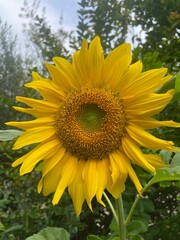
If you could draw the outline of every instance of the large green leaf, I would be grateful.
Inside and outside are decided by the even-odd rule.
[[[0,141],[8,141],[12,140],[22,134],[22,131],[18,130],[13,130],[13,129],[11,130],[0,130]]]
[[[139,233],[143,233],[147,231],[147,225],[142,221],[138,220],[134,220],[127,225],[128,234],[131,235],[138,235]]]
[[[61,228],[52,227],[48,227],[44,229],[43,229],[38,233],[31,236],[25,239],[28,240],[70,240],[70,235],[65,229]]]
[[[154,176],[150,181],[148,184],[149,186],[155,183],[163,181],[171,181],[180,180],[180,166],[175,166],[177,167],[168,168],[164,168],[158,169],[156,174]]]

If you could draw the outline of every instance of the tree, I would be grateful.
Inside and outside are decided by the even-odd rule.
[[[11,107],[12,105],[15,101],[15,96],[20,94],[20,89],[23,84],[24,80],[23,61],[22,56],[19,49],[17,41],[17,37],[12,35],[12,30],[11,26],[4,22],[0,19],[0,60],[1,58],[0,65],[0,103],[1,103],[0,107],[1,115],[3,118],[3,120],[1,116],[0,121],[0,124],[2,124],[1,128],[5,128],[3,122],[10,120],[12,113]]]
[[[169,68],[174,72],[177,72],[179,67],[180,61],[180,40],[179,42],[180,34],[179,30],[180,24],[180,14],[177,9],[180,9],[180,0],[151,0],[147,1],[141,0],[125,0],[125,5],[130,11],[132,15],[131,22],[130,21],[131,26],[136,28],[139,27],[144,33],[145,39],[140,38],[136,35],[133,36],[133,40],[138,42],[141,48],[141,53],[146,54],[144,53],[151,52],[155,52],[155,51],[159,53],[159,59]]]
[[[96,35],[100,36],[104,51],[109,51],[116,46],[124,42],[127,36],[129,19],[129,13],[128,9],[125,9],[124,5],[124,1],[114,0],[107,1],[105,0],[92,0],[90,1],[86,0],[82,0],[78,2],[80,8],[78,11],[79,23],[78,21],[77,32],[78,33],[77,40],[77,44],[72,43],[72,47],[77,49],[81,43],[82,39],[85,38],[89,40],[91,39]]]
[[[71,35],[68,32],[64,31],[62,25],[62,16],[60,19],[60,26],[57,31],[54,31],[48,22],[46,18],[46,9],[44,8],[43,7],[40,14],[40,0],[34,0],[32,4],[30,6],[28,2],[28,1],[25,0],[24,3],[23,7],[21,9],[22,13],[20,15],[21,18],[25,19],[25,22],[23,24],[23,33],[25,34],[28,43],[26,47],[28,48],[32,47],[35,51],[33,51],[33,53],[38,59],[39,57],[42,64],[42,61],[51,61],[52,59],[55,55],[68,57],[68,51],[65,46],[65,43]]]

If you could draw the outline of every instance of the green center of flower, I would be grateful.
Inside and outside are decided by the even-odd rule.
[[[67,151],[68,151],[79,159],[87,160],[90,159],[102,159],[108,157],[109,154],[120,147],[122,138],[126,132],[126,118],[123,105],[120,99],[114,94],[103,89],[99,89],[95,88],[91,89],[87,88],[83,88],[78,90],[67,95],[67,97],[63,103],[60,106],[56,116],[56,121],[55,126],[57,130],[57,135],[60,140]]]
[[[100,108],[97,104],[93,103],[89,103],[87,104],[83,104],[80,108],[77,114],[77,119],[78,119],[80,124],[84,130],[90,133],[100,130],[102,128],[105,117],[105,113],[106,114],[104,110]]]

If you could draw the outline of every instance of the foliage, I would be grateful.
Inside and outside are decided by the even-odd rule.
[[[64,194],[61,203],[57,206],[53,206],[51,202],[52,196],[46,198],[41,195],[37,193],[36,187],[40,178],[40,174],[38,169],[30,175],[27,175],[22,178],[19,177],[18,170],[11,167],[11,162],[16,158],[24,154],[25,153],[21,150],[14,152],[11,151],[12,145],[8,143],[1,143],[0,148],[0,156],[1,160],[0,171],[0,221],[1,225],[0,238],[4,240],[9,239],[23,240],[28,237],[37,232],[41,229],[48,226],[53,227],[62,227],[66,229],[70,232],[72,236],[77,233],[77,229],[82,229],[82,225],[80,221],[76,218],[72,204],[68,194]]]
[[[107,1],[103,0],[90,0],[92,1],[84,0],[78,1],[80,8],[78,11],[79,22],[77,28],[78,38],[77,36],[78,45],[74,44],[74,41],[71,43],[73,48],[77,49],[81,43],[82,39],[85,38],[89,40],[93,38],[97,35],[100,36],[103,48],[107,52],[116,46],[125,41],[127,36],[129,19],[130,18],[128,9],[124,5],[124,1],[114,0]]]
[[[13,114],[13,113],[10,109],[12,105],[15,101],[15,96],[20,94],[22,85],[23,83],[25,74],[24,73],[24,69],[22,56],[19,50],[17,39],[17,37],[13,35],[12,31],[12,27],[5,22],[3,22],[0,18],[0,60],[1,58],[0,65],[0,107],[1,115],[3,118],[3,120],[1,116],[0,121],[0,124],[1,128],[4,128],[3,122],[9,120],[9,119]]]
[[[27,49],[35,47],[35,53],[37,54],[37,58],[41,58],[41,62],[47,61],[51,61],[52,59],[55,55],[67,57],[68,55],[68,51],[65,46],[64,43],[70,36],[70,34],[64,30],[63,31],[62,22],[62,16],[60,19],[60,23],[59,21],[60,26],[57,31],[54,31],[50,25],[49,24],[46,17],[46,10],[44,7],[41,11],[41,15],[39,12],[40,5],[40,1],[38,0],[34,0],[30,6],[29,2],[26,0],[24,2],[23,8],[22,6],[21,11],[20,17],[24,19],[25,21],[23,24],[23,32],[26,36],[28,40]]]
[[[12,130],[0,130],[0,141],[8,141],[12,140],[20,135],[21,135],[22,131],[16,130],[10,129]]]
[[[145,39],[138,36],[139,32],[133,36],[133,41],[137,41],[141,48],[141,52],[143,55],[149,52],[153,52],[157,51],[159,55],[159,59],[169,68],[175,72],[177,72],[179,67],[180,59],[180,40],[179,42],[180,35],[179,31],[180,23],[180,14],[178,11],[180,8],[180,0],[152,0],[148,1],[138,0],[124,0],[126,6],[130,11],[132,15],[131,21],[130,25],[134,28],[138,28],[142,32],[145,37]]]
[[[42,230],[37,234],[35,234],[32,236],[27,238],[27,240],[57,240],[61,239],[64,240],[70,240],[70,236],[68,232],[65,230],[61,228],[58,228],[48,227]]]

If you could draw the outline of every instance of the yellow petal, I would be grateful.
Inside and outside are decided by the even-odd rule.
[[[60,145],[58,150],[51,158],[47,159],[46,158],[43,162],[42,171],[42,176],[44,177],[50,170],[54,168],[65,154],[66,150],[62,145]]]
[[[97,87],[101,85],[102,78],[101,76],[103,63],[104,61],[104,57],[103,50],[101,44],[100,39],[99,37],[95,37],[91,42],[89,46],[87,62],[89,70],[90,77],[90,81],[93,83],[89,83],[93,86]]]
[[[128,174],[135,185],[138,192],[141,192],[139,191],[143,188],[142,187],[140,183],[139,180],[136,175],[132,167],[131,166],[130,160],[128,158],[123,152],[119,151],[117,153],[119,156],[119,161],[117,162],[121,161],[121,170],[124,175],[124,178],[125,180]]]
[[[42,177],[40,181],[39,180],[38,189],[38,193],[40,193],[41,192],[43,187],[43,182],[45,186],[44,189],[43,194],[46,195],[47,195],[52,192],[55,191],[57,185],[60,177],[60,174],[58,179],[58,175],[54,172],[57,168],[59,174],[60,172],[58,164],[61,160],[65,153],[65,149],[64,149],[61,144],[57,149],[58,149],[57,152],[54,152],[53,156],[49,158],[44,160],[43,162],[42,171]],[[46,179],[46,181],[44,181],[44,177],[49,173],[50,171],[50,173]],[[52,179],[55,179],[55,181],[53,184]],[[54,186],[50,187],[51,183]],[[54,177],[55,176],[57,177]]]
[[[122,77],[121,81],[119,83],[118,87],[120,94],[121,98],[123,99],[129,97],[133,96],[132,95],[131,92],[128,91],[126,94],[126,87],[133,84],[134,80],[135,82],[136,80],[139,76],[142,70],[142,68],[143,66],[141,61],[137,61],[136,63],[130,65],[127,69],[127,70]]]
[[[42,169],[46,171],[46,174],[43,174],[43,193],[45,196],[50,194],[51,193],[56,191],[59,183],[61,180],[63,173],[62,175],[63,168],[64,168],[66,164],[69,160],[71,156],[66,152],[63,156],[64,157],[59,156],[62,158],[58,158],[58,162],[56,165],[52,164],[54,165],[52,169],[44,169],[44,168]],[[57,159],[54,158],[55,161],[57,161]],[[59,152],[59,149],[58,150]]]
[[[121,90],[122,98],[130,97],[140,95],[148,94],[158,89],[168,81],[172,78],[172,76],[168,76],[164,78],[165,73],[166,75],[167,70],[166,68],[163,68],[159,69],[155,69],[144,72],[138,75],[134,78],[132,74],[131,78],[131,82],[130,80],[124,83],[124,84]]]
[[[132,60],[131,52],[131,48],[130,44],[125,43],[121,45],[113,50],[106,58],[104,62],[104,67],[102,73],[103,73],[102,77],[103,85],[108,89],[115,92],[119,91],[121,87],[121,80],[123,76],[127,71],[130,64]]]
[[[16,167],[24,162],[26,158],[27,158],[31,155],[31,151],[21,157],[17,159],[17,160],[12,163],[12,167]]]
[[[134,116],[130,116],[129,114],[128,118],[130,123],[133,123],[143,128],[147,129],[151,129],[163,126],[172,127],[176,128],[180,127],[180,123],[175,122],[171,120],[169,121],[159,121],[155,119],[148,117],[150,118],[135,118]]]
[[[31,158],[32,151],[33,152],[38,151],[39,147],[40,147],[45,143],[41,143],[43,144],[40,144],[34,148],[34,149],[30,151],[26,154],[19,158],[15,161],[13,162],[12,167],[16,167],[24,162],[26,159]],[[46,155],[50,157],[54,154],[55,154],[56,151],[52,152],[50,152]]]
[[[92,210],[92,206],[91,203],[92,199],[95,195],[97,191],[98,183],[98,178],[97,165],[97,161],[99,160],[93,160],[89,159],[86,163],[84,167],[83,174],[84,188],[84,192],[85,198],[90,209]]]
[[[78,217],[82,210],[82,205],[85,199],[84,192],[84,184],[82,176],[83,168],[84,170],[85,161],[79,160],[78,163],[77,171],[74,177],[74,179],[70,185],[69,184],[68,190],[73,202],[73,204],[77,215]]]
[[[54,84],[56,87],[61,89],[61,82],[64,81],[64,82],[69,81],[71,81],[67,83],[72,87],[76,86],[78,86],[78,82],[76,78],[75,77],[72,65],[70,62],[63,58],[59,57],[54,57],[53,60],[55,64],[58,69],[58,71],[62,74],[58,76],[60,77],[59,78],[55,78],[53,82],[53,86]]]
[[[131,179],[135,185],[136,188],[139,193],[140,193],[141,189],[142,191],[142,186],[135,172],[131,166],[131,164],[127,164],[127,167],[129,175]]]
[[[110,165],[111,175],[113,183],[115,183],[119,177],[120,172],[119,171],[118,167],[117,166],[116,160],[112,155],[111,153],[109,156],[110,161]]]
[[[107,190],[111,193],[113,197],[117,199],[117,197],[118,199],[120,195],[125,189],[125,184],[126,178],[122,177],[118,178],[116,182],[112,184],[107,186]]]
[[[86,86],[88,84],[89,80],[89,70],[87,66],[87,61],[88,47],[88,43],[86,39],[84,39],[82,43],[81,49],[78,51],[74,53],[72,60],[73,60],[72,62],[74,73],[76,77],[80,83],[81,86]]]
[[[62,91],[58,89],[58,90],[53,87],[52,82],[51,80],[37,81],[30,82],[26,84],[25,83],[25,87],[32,88],[36,90],[40,93],[43,98],[52,103],[58,104],[63,101],[65,93],[64,93],[62,89]]]
[[[49,117],[44,117],[33,120],[28,121],[16,122],[10,122],[4,123],[9,126],[13,126],[19,128],[24,129],[24,130],[33,128],[40,127],[43,125],[46,126],[50,126],[54,125],[55,120],[54,117],[53,117],[47,116]]]
[[[127,167],[126,158],[127,158],[122,152],[118,151],[115,152],[110,154],[110,161],[114,160],[116,171],[118,172],[117,176],[118,175],[117,179],[113,179],[113,183],[114,184],[109,183],[107,188],[110,193],[116,198],[118,198],[120,195],[125,189],[125,185],[124,183],[126,179],[128,174]],[[113,174],[112,177],[113,178]]]
[[[155,171],[154,167],[149,164],[144,157],[141,151],[138,146],[134,141],[135,140],[131,139],[126,133],[126,136],[123,137],[122,142],[122,146],[125,153],[128,157],[130,159],[138,165],[139,165],[144,168],[150,170],[151,172],[155,172]]]
[[[16,97],[16,101],[27,104],[29,106],[36,109],[36,110],[45,112],[48,111],[53,111],[51,112],[57,111],[57,110],[59,107],[59,105],[43,100],[39,100],[25,97],[17,96]]]
[[[57,164],[49,171],[42,178],[42,183],[40,182],[38,187],[38,191],[41,190],[41,183],[43,186],[43,195],[46,196],[55,191],[61,178],[62,165],[62,161],[65,165],[65,161],[63,161],[64,159],[66,160],[64,156],[60,159],[59,159]]]
[[[17,111],[29,114],[34,116],[38,118],[41,117],[43,117],[47,115],[51,115],[55,113],[54,112],[50,110],[51,111],[46,111],[46,114],[43,112],[38,111],[32,108],[26,108],[13,106],[13,108]]]
[[[108,168],[107,162],[108,160],[106,159],[102,159],[104,160],[97,161],[97,165],[98,179],[98,185],[96,195],[97,201],[103,205],[104,207],[105,205],[101,199],[102,199],[102,195],[104,191],[105,187],[106,189],[107,182],[110,177],[109,166]]]
[[[142,96],[130,99],[124,99],[124,107],[126,110],[126,112],[136,116],[137,115],[150,116],[158,113],[162,111],[173,97],[174,90],[169,90],[167,93],[163,94],[154,94],[156,93],[149,94]]]
[[[38,143],[43,141],[51,137],[56,133],[56,129],[52,126],[46,126],[42,127],[32,128],[26,131],[22,134],[21,135],[15,143],[13,147],[13,150],[16,150],[23,147],[34,143]]]
[[[68,70],[64,71],[58,67],[47,63],[45,64],[52,78],[52,84],[57,88],[65,92],[65,93],[70,91],[74,89],[75,90],[77,86],[76,85],[72,78],[69,77],[69,73],[66,71]]]
[[[23,175],[32,171],[35,166],[39,161],[43,160],[48,157],[53,155],[56,150],[58,145],[59,145],[59,141],[55,139],[47,142],[44,142],[40,144],[32,150],[30,152],[31,154],[27,156],[21,166],[20,171],[20,175]]]
[[[156,168],[162,168],[170,166],[166,164],[165,164],[161,158],[161,157],[156,155],[150,154],[145,154],[143,155],[147,162],[148,162],[153,166]]]
[[[77,171],[78,161],[79,160],[75,157],[69,155],[65,164],[61,172],[61,178],[59,182],[53,198],[52,202],[54,205],[58,203],[66,187],[68,187],[72,182]]]
[[[141,145],[148,148],[155,149],[161,149],[172,150],[174,149],[173,146],[174,145],[173,142],[169,141],[167,141],[157,138],[141,128],[134,124],[129,124],[126,128],[126,129],[128,133],[131,137],[132,138]]]
[[[40,193],[42,191],[43,187],[43,178],[41,178],[38,184],[37,189],[38,193]]]
[[[120,151],[116,151],[110,154],[114,159],[116,163],[117,168],[120,174],[118,175],[127,175],[127,171],[126,166],[124,163],[124,160],[123,160],[126,156]]]

